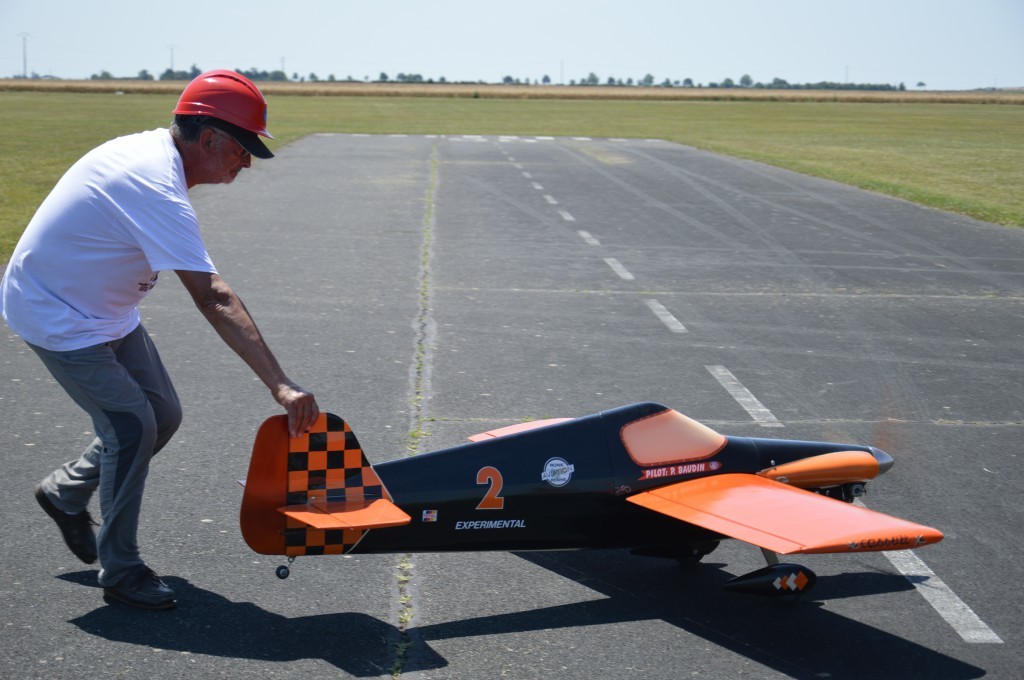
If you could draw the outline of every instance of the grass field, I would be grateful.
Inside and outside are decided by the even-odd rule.
[[[829,92],[821,101],[801,91],[791,98],[573,99],[471,96],[401,96],[377,89],[357,96],[302,96],[286,84],[280,89],[267,87],[271,130],[279,141],[270,145],[273,149],[313,132],[523,135],[660,138],[739,157],[753,159],[1002,224],[1024,227],[1024,107],[1019,96],[995,103],[984,95],[947,102],[927,93],[903,93],[900,99],[879,100],[845,99]],[[36,207],[67,167],[89,149],[114,136],[167,125],[180,85],[120,94],[107,90],[83,92],[9,90],[0,82],[0,118],[6,125],[0,144],[0,261],[5,260]]]

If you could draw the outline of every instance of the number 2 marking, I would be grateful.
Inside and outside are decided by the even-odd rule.
[[[504,498],[500,495],[503,487],[503,480],[501,472],[496,468],[488,466],[480,469],[477,474],[476,481],[477,485],[489,484],[489,487],[484,497],[477,506],[477,510],[501,510],[504,506]]]

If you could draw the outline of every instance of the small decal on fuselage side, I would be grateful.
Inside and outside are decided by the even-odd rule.
[[[555,487],[562,487],[568,484],[571,480],[574,470],[574,466],[570,464],[562,458],[555,457],[547,460],[542,471],[541,479],[546,482]]]
[[[718,471],[722,466],[721,462],[715,461],[705,462],[666,466],[654,468],[644,469],[639,481],[654,479]]]
[[[497,529],[526,529],[525,519],[506,519],[504,520],[480,520],[458,521],[455,524],[455,531],[472,530]]]
[[[427,522],[429,523],[437,521],[437,515],[438,513],[436,509],[425,509],[422,513],[422,522]]]

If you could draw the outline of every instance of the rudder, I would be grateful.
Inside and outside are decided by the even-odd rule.
[[[293,439],[288,436],[286,415],[270,417],[259,428],[254,444],[240,514],[240,525],[244,539],[255,552],[263,554],[296,556],[346,553],[356,545],[365,533],[366,529],[318,529],[284,515],[278,510],[284,506],[307,505],[355,501],[368,502],[382,498],[390,500],[378,476],[368,462],[354,433],[343,419],[331,413],[322,413],[308,434]]]

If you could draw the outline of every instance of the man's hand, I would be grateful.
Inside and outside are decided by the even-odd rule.
[[[312,393],[295,384],[283,384],[274,390],[274,398],[286,411],[288,418],[288,425],[290,437],[295,438],[300,436],[309,431],[319,416],[320,410]]]

